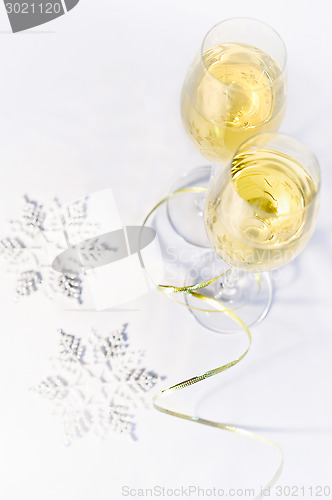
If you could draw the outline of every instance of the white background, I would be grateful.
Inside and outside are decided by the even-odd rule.
[[[16,214],[24,193],[43,201],[57,195],[65,202],[108,186],[113,189],[124,224],[139,224],[148,209],[164,194],[179,175],[203,162],[183,132],[179,114],[179,96],[185,71],[208,29],[223,18],[239,16],[255,17],[272,25],[282,35],[288,50],[289,100],[282,131],[297,136],[316,153],[322,169],[322,202],[316,233],[301,256],[283,271],[270,315],[261,325],[253,329],[253,350],[239,366],[191,391],[196,409],[203,417],[254,427],[281,444],[285,454],[285,466],[279,485],[306,486],[329,485],[332,492],[331,317],[332,242],[331,231],[331,92],[332,70],[331,2],[327,0],[250,1],[194,0],[82,0],[74,10],[50,24],[25,33],[11,35],[4,8],[0,9],[1,98],[0,133],[0,202],[1,236],[6,236],[5,222]],[[40,399],[27,390],[47,374],[49,358],[57,347],[56,329],[61,327],[84,337],[92,325],[104,333],[123,321],[130,321],[129,336],[133,346],[146,350],[146,365],[167,377],[165,384],[174,383],[233,359],[245,345],[241,336],[217,336],[201,328],[186,311],[156,292],[132,304],[129,311],[106,313],[70,313],[40,297],[14,304],[11,277],[1,273],[0,428],[0,497],[7,500],[121,499],[121,487],[146,488],[161,484],[168,488],[191,484],[221,488],[260,487],[270,478],[279,460],[274,451],[240,437],[169,417],[150,410],[139,415],[136,442],[113,436],[102,445],[87,437],[68,449],[63,447],[61,433]],[[312,498],[308,489],[303,498]]]

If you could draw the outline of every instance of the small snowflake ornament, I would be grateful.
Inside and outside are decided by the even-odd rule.
[[[92,433],[100,438],[104,438],[111,433],[118,433],[136,439],[135,428],[135,411],[142,409],[147,407],[146,395],[162,378],[156,374],[141,366],[143,356],[141,352],[132,351],[129,347],[126,324],[103,337],[93,330],[87,342],[76,336],[59,329],[59,353],[53,360],[53,373],[35,387],[34,391],[53,402],[55,412],[62,421],[66,444],[70,444],[79,438]]]
[[[98,224],[88,219],[88,196],[84,200],[63,206],[57,198],[47,204],[43,204],[25,195],[21,213],[19,217],[10,221],[10,235],[0,240],[0,258],[6,263],[6,271],[16,275],[16,299],[29,296],[34,292],[42,291],[46,297],[53,299],[58,293],[63,295],[82,304],[83,284],[83,269],[81,274],[66,270],[59,274],[52,269],[49,260],[48,250],[49,246],[58,250],[59,254],[67,249],[65,241],[69,242],[68,235],[76,241],[83,241],[82,246],[85,250],[86,261],[99,259],[103,251],[109,251],[103,243],[98,243],[98,238],[91,241],[84,248],[84,240],[95,235],[98,228]]]

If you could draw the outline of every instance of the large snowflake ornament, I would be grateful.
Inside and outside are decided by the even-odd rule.
[[[96,222],[88,220],[88,196],[83,200],[64,206],[60,202],[57,198],[46,204],[42,204],[25,195],[21,212],[18,218],[10,221],[10,235],[0,240],[0,259],[5,263],[6,271],[14,274],[16,280],[15,299],[31,295],[35,292],[42,291],[49,299],[60,293],[82,304],[82,276],[68,270],[60,274],[52,269],[48,259],[48,245],[54,246],[60,253],[67,248],[64,244],[64,238],[68,240],[68,234],[77,241],[83,240],[94,235],[98,227]]]
[[[53,373],[32,389],[54,403],[54,413],[59,417],[63,425],[66,444],[70,445],[77,439],[91,432],[100,438],[104,438],[111,432],[119,433],[136,439],[135,426],[135,411],[144,408],[148,408],[146,393],[154,388],[162,378],[154,372],[142,366],[143,352],[130,350],[127,333],[127,325],[123,325],[106,336],[101,336],[93,329],[86,343],[76,336],[61,330],[59,332],[59,353],[52,361]]]

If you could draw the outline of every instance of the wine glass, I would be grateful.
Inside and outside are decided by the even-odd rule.
[[[280,36],[269,26],[257,20],[245,18],[235,18],[220,22],[208,32],[203,41],[200,51],[191,64],[184,82],[181,97],[181,112],[184,127],[194,145],[201,155],[214,163],[226,165],[239,145],[252,136],[260,133],[278,130],[284,115],[286,103],[286,49]],[[202,247],[209,246],[203,222],[204,194],[196,194],[189,193],[171,199],[168,203],[168,215],[173,228],[189,242]],[[194,186],[207,186],[211,172],[211,166],[196,168],[176,182],[171,191]]]
[[[279,268],[290,261],[300,253],[307,243],[314,229],[319,206],[320,172],[318,163],[312,152],[298,140],[283,134],[263,133],[247,140],[238,148],[228,166],[219,170],[211,178],[205,204],[204,215],[205,226],[209,240],[214,249],[207,251],[195,270],[195,280],[202,282],[225,273],[220,279],[200,291],[208,297],[212,297],[228,308],[235,310],[239,317],[249,326],[260,321],[266,316],[271,303],[272,291],[267,271]],[[225,332],[236,330],[235,324],[226,315],[216,314],[212,307],[209,313],[191,309],[192,313],[201,324],[214,331]],[[202,307],[194,296],[187,295],[188,307]],[[188,276],[188,283],[192,284],[192,276]]]

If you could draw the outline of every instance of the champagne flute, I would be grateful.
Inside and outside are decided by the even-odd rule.
[[[267,271],[279,268],[290,261],[302,251],[311,236],[315,226],[319,206],[320,170],[316,158],[308,148],[296,139],[282,134],[264,133],[245,141],[237,150],[228,167],[219,170],[211,179],[205,205],[204,216],[206,231],[214,251],[208,251],[200,263],[198,275],[195,268],[195,278],[202,282],[226,272],[219,280],[204,289],[203,294],[214,298],[227,307],[234,310],[248,326],[260,321],[266,316],[271,302],[271,287]],[[198,321],[209,329],[220,332],[235,331],[236,327],[226,315],[214,314],[211,307],[211,312],[191,311]],[[197,299],[188,295],[187,300],[188,305],[197,307]],[[188,282],[193,278],[189,275]]]
[[[260,133],[278,130],[284,114],[286,103],[286,50],[282,39],[271,27],[257,20],[244,18],[235,18],[223,21],[211,29],[204,38],[200,51],[191,64],[184,82],[181,97],[181,110],[183,125],[193,144],[202,156],[215,163],[225,165],[230,159],[239,145],[252,136]],[[194,194],[190,193],[170,200],[168,204],[168,215],[173,228],[188,241],[199,246],[209,246],[203,222],[204,194]],[[195,169],[187,174],[176,183],[172,190],[195,186],[207,186],[211,172],[211,166]]]

